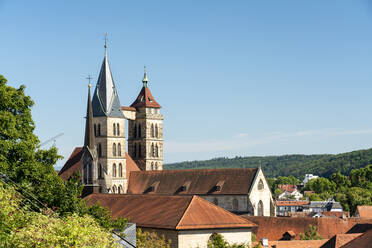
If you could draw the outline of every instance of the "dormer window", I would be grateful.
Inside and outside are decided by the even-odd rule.
[[[216,185],[215,187],[215,191],[221,191],[221,186],[220,185]]]
[[[144,192],[144,194],[151,193],[151,192],[155,192],[157,189],[160,182],[158,181],[155,182],[148,187]]]
[[[150,102],[153,102],[151,98],[149,96],[148,99]]]

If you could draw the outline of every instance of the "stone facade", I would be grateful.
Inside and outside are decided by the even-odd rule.
[[[137,109],[135,120],[128,120],[128,152],[129,154],[140,168],[142,170],[163,170],[163,116],[160,112],[159,108],[142,107]]]
[[[98,153],[98,178],[101,188],[101,192],[105,192],[102,187],[105,187],[109,193],[126,193],[127,189],[126,164],[125,152],[126,150],[125,123],[125,119],[117,117],[94,117],[93,120],[95,132],[95,140]]]

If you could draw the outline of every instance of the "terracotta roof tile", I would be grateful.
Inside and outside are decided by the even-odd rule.
[[[318,232],[322,238],[330,238],[337,234],[350,233],[360,233],[372,227],[372,220],[370,219],[350,218],[346,219],[327,217],[320,218],[302,217],[269,217],[247,216],[242,216],[245,218],[258,225],[254,230],[258,240],[265,237],[271,240],[280,240],[283,236],[283,234],[289,230],[293,231],[296,235],[295,239],[299,239],[299,233],[304,233],[308,228],[310,224],[318,227]]]
[[[133,107],[121,106],[122,111],[123,110],[130,111],[135,111],[137,110]]]
[[[309,201],[276,201],[276,205],[279,206],[300,206],[309,204]]]
[[[132,172],[130,176],[130,183],[128,187],[128,194],[144,194],[154,182],[160,182],[156,191],[149,192],[149,194],[165,194],[170,195],[177,194],[181,195],[206,194],[248,194],[252,183],[258,169],[256,168],[243,168],[239,169],[211,169],[189,170],[175,170],[153,171],[148,171]],[[185,190],[180,191],[181,186],[186,186]]]
[[[339,248],[343,245],[360,236],[363,233],[356,233],[352,234],[338,234],[334,236],[330,239],[323,245],[319,248]]]
[[[62,168],[58,173],[60,177],[64,180],[66,180],[74,174],[74,172],[76,172],[80,171],[82,166],[81,162],[81,158],[83,154],[83,148],[81,147],[76,147]]]
[[[323,239],[325,240],[302,240],[282,241],[269,241],[268,244],[270,248],[272,247],[281,248],[318,248],[322,246],[326,241],[327,243],[327,239]],[[257,243],[252,243],[252,247],[258,243],[256,242]]]
[[[340,247],[343,248],[362,248],[372,247],[372,229],[369,230],[363,234],[357,237],[351,241]]]
[[[357,206],[357,213],[358,213],[360,218],[372,218],[372,206],[368,206],[365,205],[361,206]]]
[[[159,108],[161,107],[155,100],[150,91],[148,87],[142,87],[142,88],[139,94],[136,99],[131,105],[130,107],[138,108],[139,107],[148,107]]]
[[[65,164],[59,172],[59,176],[64,180],[66,180],[70,178],[74,173],[75,172],[81,171],[82,167],[81,158],[83,154],[83,148],[81,147],[76,147]],[[136,171],[140,171],[140,170],[136,164],[126,151],[125,153],[126,159],[126,166],[127,178],[129,177],[131,172]]]
[[[143,195],[98,194],[91,194],[85,198],[89,205],[98,203],[110,210],[113,218],[120,217],[129,218],[131,222],[135,222],[140,227],[159,228],[180,230],[193,229],[231,228],[246,228],[256,226],[252,222],[231,213],[197,196],[177,196]]]
[[[279,184],[278,187],[278,189],[280,189],[284,191],[286,191],[290,193],[291,193],[298,188],[297,187],[295,184]]]

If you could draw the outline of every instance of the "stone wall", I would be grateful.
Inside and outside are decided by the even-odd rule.
[[[233,212],[239,214],[252,214],[250,211],[248,204],[248,196],[246,195],[198,195],[201,197],[216,205],[225,209],[231,212]]]

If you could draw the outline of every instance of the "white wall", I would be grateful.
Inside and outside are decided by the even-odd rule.
[[[260,200],[263,202],[263,212],[264,216],[270,216],[270,203],[272,199],[272,197],[270,189],[268,184],[265,179],[264,175],[261,169],[258,172],[251,188],[251,191],[249,197],[254,209],[254,216],[258,216],[258,204]],[[261,179],[263,180],[264,186],[263,190],[258,190],[258,184],[260,180]]]
[[[243,243],[250,245],[251,243],[251,228],[242,228],[240,229],[218,229],[196,230],[187,230],[179,231],[178,236],[178,248],[193,248],[198,247],[202,248],[207,247],[208,240],[213,233],[220,233],[229,244],[238,243],[238,244]]]

